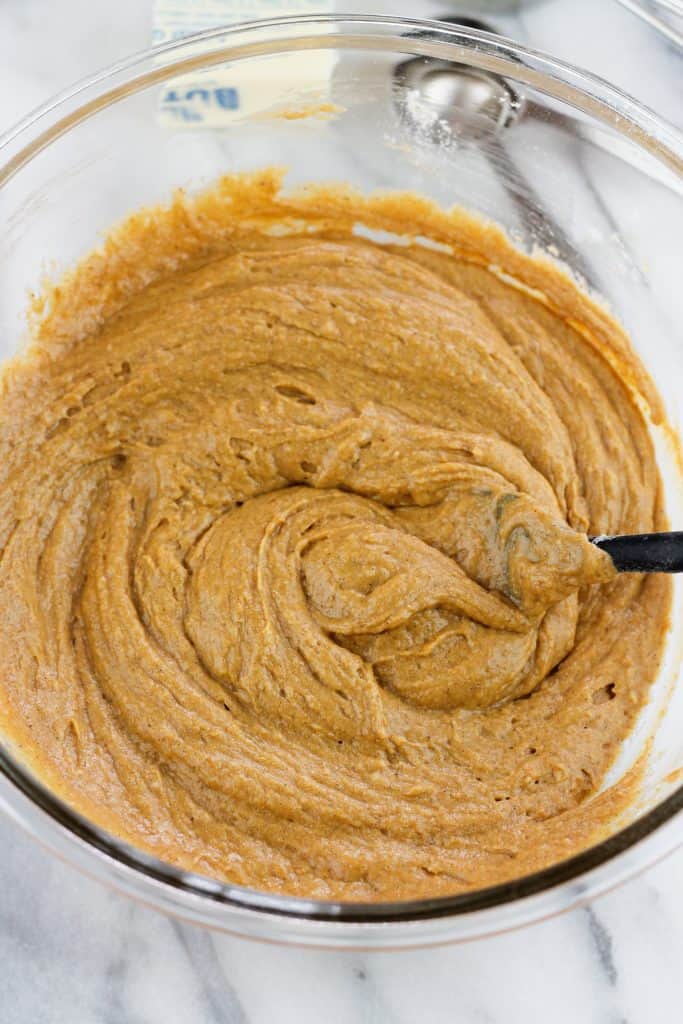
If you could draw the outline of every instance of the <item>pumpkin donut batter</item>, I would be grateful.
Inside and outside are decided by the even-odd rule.
[[[35,341],[5,372],[0,403],[0,705],[5,731],[36,771],[77,809],[113,832],[175,865],[265,890],[323,898],[384,900],[459,892],[516,877],[574,853],[598,837],[628,798],[625,786],[596,792],[648,694],[662,651],[670,600],[669,579],[616,575],[611,562],[585,535],[663,529],[659,479],[646,420],[662,418],[659,400],[618,325],[548,261],[525,257],[494,227],[405,194],[363,198],[345,189],[323,187],[284,197],[275,171],[224,180],[208,192],[130,217],[97,252],[35,302]],[[381,245],[353,232],[355,223],[437,243]]]

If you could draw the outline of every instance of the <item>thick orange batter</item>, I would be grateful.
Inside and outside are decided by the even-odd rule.
[[[406,195],[370,198],[323,188],[285,199],[279,196],[277,173],[227,180],[202,196],[134,216],[72,274],[38,301],[37,337],[29,352],[6,372],[0,402],[0,700],[6,730],[48,782],[90,818],[169,862],[257,888],[319,897],[383,899],[450,893],[502,881],[566,856],[596,838],[620,803],[616,790],[590,801],[631,727],[655,676],[667,621],[671,586],[666,578],[616,577],[610,560],[586,541],[586,533],[638,532],[663,526],[658,474],[641,405],[659,417],[658,400],[618,326],[549,263],[530,261],[493,228]],[[439,247],[378,245],[352,233],[355,222],[405,235],[429,236]]]

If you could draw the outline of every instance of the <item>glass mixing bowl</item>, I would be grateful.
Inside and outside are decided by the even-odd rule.
[[[524,248],[549,247],[606,300],[627,328],[665,398],[674,435],[679,435],[683,397],[683,338],[674,336],[683,319],[679,240],[683,235],[683,139],[648,110],[593,76],[500,38],[436,22],[316,15],[244,25],[206,33],[130,58],[58,97],[0,139],[0,358],[9,357],[25,343],[28,294],[47,270],[53,277],[94,247],[111,224],[137,207],[167,198],[178,185],[194,191],[224,173],[275,164],[288,166],[287,186],[326,179],[346,181],[360,189],[414,189],[447,206],[460,204],[502,224]],[[140,853],[89,823],[49,792],[29,771],[7,741],[0,740],[0,804],[17,822],[64,859],[146,903],[209,927],[265,940],[343,947],[401,947],[467,939],[519,926],[589,899],[664,856],[683,840],[683,686],[678,686],[683,636],[682,593],[678,586],[667,657],[641,721],[611,773],[615,779],[646,749],[646,768],[637,800],[610,837],[579,855],[518,881],[450,898],[374,905],[319,902],[263,894],[180,871]],[[459,106],[463,99],[443,62],[458,62],[475,75],[493,72],[501,92],[464,129]],[[675,437],[653,427],[672,524],[683,524],[683,478]]]

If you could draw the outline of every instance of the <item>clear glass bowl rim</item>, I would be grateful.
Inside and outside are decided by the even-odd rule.
[[[0,745],[0,807],[43,844],[85,872],[155,906],[213,927],[222,928],[221,914],[231,909],[266,918],[278,917],[323,924],[378,926],[386,939],[386,925],[459,917],[458,938],[488,934],[545,917],[598,895],[654,863],[683,843],[683,786],[619,832],[575,856],[543,870],[503,884],[456,896],[382,903],[334,902],[263,893],[179,870],[136,849],[88,821],[29,774]],[[567,103],[629,137],[674,174],[672,179],[683,191],[683,134],[636,100],[599,77],[503,37],[437,21],[367,15],[310,15],[250,22],[214,29],[138,53],[80,82],[54,97],[0,136],[0,191],[36,154],[77,124],[130,94],[187,71],[251,57],[316,48],[382,51],[460,61],[505,75]],[[505,923],[499,912],[516,907]]]

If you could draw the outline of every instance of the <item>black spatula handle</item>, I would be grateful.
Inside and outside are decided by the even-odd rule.
[[[599,536],[591,538],[592,542],[610,555],[618,571],[627,572],[661,572],[672,573],[683,572],[683,532],[671,532],[634,535],[608,536]]]

